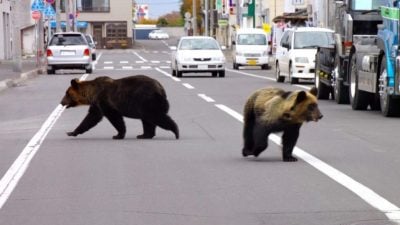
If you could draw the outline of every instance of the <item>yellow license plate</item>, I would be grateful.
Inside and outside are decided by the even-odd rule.
[[[257,63],[257,61],[255,60],[249,60],[246,62],[250,65],[256,65]]]

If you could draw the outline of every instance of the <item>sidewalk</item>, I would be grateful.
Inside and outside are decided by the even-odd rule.
[[[12,87],[17,86],[19,83],[36,76],[41,72],[44,70],[40,70],[36,65],[36,58],[30,58],[28,59],[22,59],[22,71],[20,72],[14,72],[13,69],[13,61],[11,60],[0,60],[0,91]]]

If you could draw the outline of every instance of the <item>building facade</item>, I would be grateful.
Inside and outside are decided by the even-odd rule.
[[[0,52],[0,60],[11,59],[12,55],[12,47],[10,42],[11,38],[11,18],[10,1],[6,0],[4,0],[0,2]]]
[[[132,1],[128,0],[77,0],[76,20],[77,26],[77,30],[83,33],[94,35],[93,36],[98,48],[128,48],[132,46],[132,31],[133,25],[132,18],[133,20],[132,11]],[[65,29],[65,23],[66,19],[65,10],[65,0],[61,0],[61,26],[64,31]],[[54,20],[52,27],[55,30],[56,25]],[[72,23],[72,19],[67,22]],[[72,3],[70,5],[72,8]]]

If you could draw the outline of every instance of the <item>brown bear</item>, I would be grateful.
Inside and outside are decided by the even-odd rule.
[[[317,90],[314,86],[310,91],[299,91],[289,92],[276,88],[266,88],[258,90],[249,97],[244,108],[244,127],[243,131],[244,145],[242,152],[243,157],[251,155],[256,157],[268,147],[268,137],[270,133],[283,132],[282,139],[282,145],[283,161],[298,161],[292,154],[293,148],[295,147],[299,134],[300,128],[303,122],[313,121],[317,121],[323,117],[317,105]]]
[[[172,131],[177,139],[179,138],[179,132],[177,124],[171,118],[168,114],[169,108],[169,103],[163,86],[156,80],[143,75],[138,75],[117,79],[113,79],[109,77],[98,77],[93,80],[87,81],[80,81],[76,79],[71,80],[71,84],[60,104],[68,108],[83,105],[90,105],[89,110],[87,115],[75,130],[67,133],[70,136],[76,136],[87,131],[99,123],[104,116],[108,119],[118,132],[112,139],[124,139],[126,132],[126,128],[123,117],[139,119],[142,121],[143,129],[143,134],[136,136],[140,139],[150,139],[154,137],[156,126]]]

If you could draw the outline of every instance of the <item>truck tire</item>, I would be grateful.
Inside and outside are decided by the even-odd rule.
[[[381,112],[384,116],[388,117],[395,116],[400,116],[400,99],[394,99],[388,92],[386,86],[387,88],[387,76],[386,63],[386,59],[384,56],[381,61],[380,69],[379,86],[380,86],[379,91],[381,92],[380,96],[380,100]]]
[[[350,57],[349,66],[349,73],[350,77],[349,81],[350,81],[349,89],[349,93],[350,103],[352,107],[353,110],[366,110],[369,104],[369,93],[362,91],[358,89],[358,72],[356,55],[352,54]]]
[[[337,104],[349,104],[349,91],[348,86],[345,86],[341,80],[340,77],[341,79],[339,68],[340,70],[340,62],[339,55],[336,55],[335,59],[334,70],[332,71],[333,83],[333,92],[334,98]]]
[[[314,79],[315,85],[318,91],[317,96],[318,99],[329,99],[329,96],[331,91],[331,87],[327,86],[326,84],[322,83],[319,76],[320,76],[320,62],[317,55],[316,60],[315,66]]]

